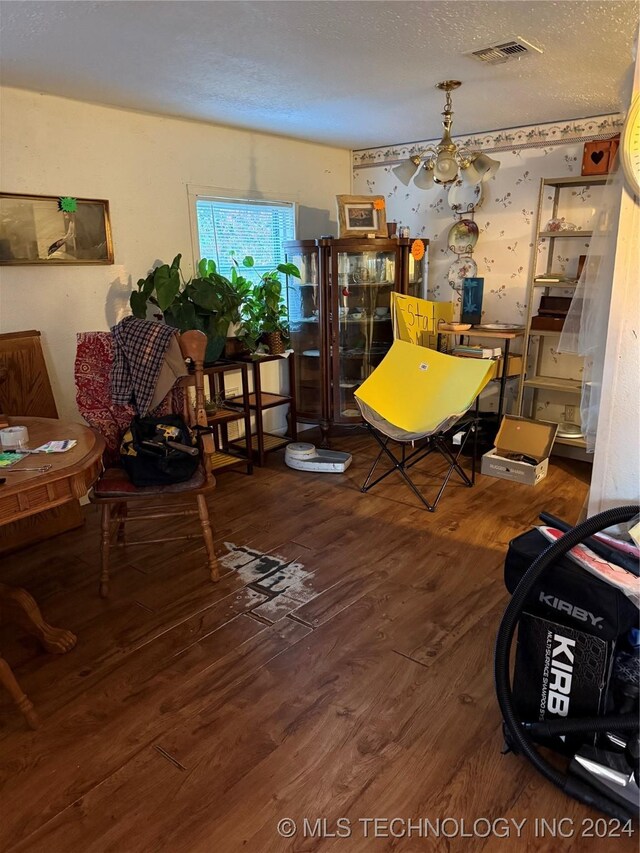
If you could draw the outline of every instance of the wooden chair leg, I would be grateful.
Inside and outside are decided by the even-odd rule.
[[[126,502],[122,502],[117,505],[116,510],[118,519],[117,534],[117,542],[123,544],[125,543],[126,539],[125,533],[127,514],[128,516],[128,508]]]
[[[6,689],[25,718],[29,726],[35,730],[38,726],[38,719],[33,705],[21,689],[11,669],[5,659],[0,656],[0,683]]]
[[[111,532],[111,505],[107,503],[102,505],[101,528],[101,564],[100,587],[100,596],[104,598],[108,597],[109,589],[109,564]]]
[[[198,510],[207,554],[211,580],[215,582],[219,581],[219,568],[217,559],[215,554],[213,534],[209,518],[209,513],[207,504],[204,495],[197,495]]]

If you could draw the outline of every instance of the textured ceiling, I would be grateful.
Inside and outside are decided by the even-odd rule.
[[[4,2],[0,22],[1,75],[3,84],[89,101],[255,129],[354,148],[439,136],[443,95],[433,87],[442,79],[459,78],[464,84],[454,95],[454,135],[608,113],[627,107],[619,102],[620,83],[629,64],[640,8],[636,0],[482,1],[370,2],[366,0],[216,2],[86,2],[68,2]],[[542,48],[545,52],[493,67],[480,64],[463,53],[517,35]]]

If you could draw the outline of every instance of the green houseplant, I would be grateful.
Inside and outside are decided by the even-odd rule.
[[[251,283],[237,275],[234,283],[217,272],[215,261],[208,259],[200,259],[195,277],[186,282],[180,269],[181,255],[175,257],[170,265],[164,264],[151,271],[147,277],[137,282],[137,290],[132,292],[129,302],[134,316],[145,319],[149,303],[159,308],[166,322],[181,331],[196,329],[204,332],[209,337],[205,360],[211,363],[219,358],[224,348],[229,326],[241,322],[241,308],[251,289]]]
[[[282,274],[300,279],[300,272],[296,265],[289,263],[280,264],[274,269],[261,274],[255,282],[238,272],[240,265],[232,255],[233,265],[230,281],[237,285],[240,281],[242,290],[246,293],[241,310],[242,321],[238,336],[253,353],[265,347],[273,354],[284,351],[284,344],[289,338],[288,313],[282,297],[282,284],[280,278]],[[246,256],[242,262],[242,266],[249,271],[256,266],[253,256]]]

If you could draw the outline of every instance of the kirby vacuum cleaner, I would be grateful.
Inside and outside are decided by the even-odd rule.
[[[298,470],[327,473],[342,473],[349,467],[352,461],[352,456],[345,452],[317,449],[313,444],[297,442],[287,445],[285,453],[285,463],[290,467]]]
[[[625,823],[638,817],[640,788],[638,603],[636,581],[639,572],[637,550],[608,547],[597,534],[609,527],[631,521],[640,511],[639,505],[611,509],[590,518],[573,528],[548,516],[541,517],[552,526],[567,531],[551,544],[537,528],[512,540],[505,563],[505,581],[512,597],[500,624],[495,649],[495,680],[497,697],[503,717],[507,751],[524,755],[544,777],[574,799]],[[567,556],[572,548],[600,567],[597,576]],[[512,684],[510,673],[510,651],[516,628],[518,635]],[[537,744],[558,753],[553,763],[538,751]]]

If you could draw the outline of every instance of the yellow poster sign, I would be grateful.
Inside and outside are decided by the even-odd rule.
[[[391,307],[394,324],[394,338],[420,346],[436,349],[437,341],[437,331],[439,322],[449,323],[453,321],[454,305],[450,302],[435,302],[393,292],[391,302]]]

